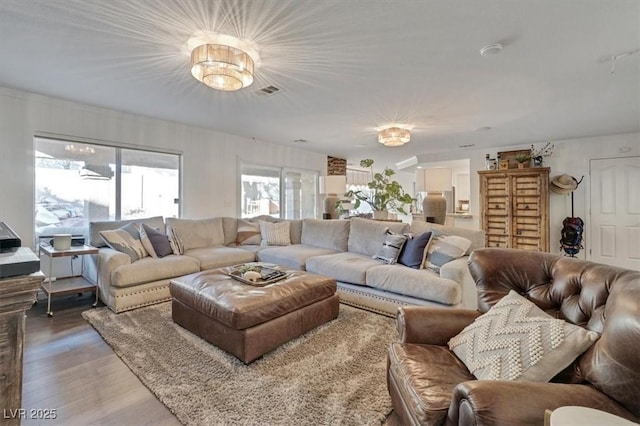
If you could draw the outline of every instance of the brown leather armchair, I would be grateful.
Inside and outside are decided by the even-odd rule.
[[[545,410],[567,405],[587,406],[638,422],[640,418],[640,272],[539,252],[493,248],[474,250],[469,261],[470,272],[477,283],[479,311],[417,307],[402,307],[396,317],[401,340],[391,344],[389,348],[387,382],[394,409],[390,423],[441,425],[543,425]],[[447,347],[447,341],[506,295],[511,290],[515,290],[552,315],[601,334],[600,339],[571,365],[548,383],[476,380],[461,361]]]

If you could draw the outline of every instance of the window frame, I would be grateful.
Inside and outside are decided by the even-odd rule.
[[[317,218],[319,209],[318,203],[319,197],[319,188],[318,186],[320,173],[318,170],[306,169],[282,166],[277,166],[247,161],[238,158],[237,165],[237,188],[236,195],[237,199],[236,216],[242,219],[242,206],[243,190],[242,179],[244,168],[252,168],[272,170],[279,172],[279,213],[278,218],[281,219],[286,215],[286,172],[310,173],[314,175],[314,185],[315,199],[313,217]]]
[[[33,139],[34,165],[34,204],[35,202],[35,194],[37,190],[35,186],[35,179],[37,171],[35,165],[37,146],[37,139],[43,139],[58,142],[62,144],[69,143],[76,143],[88,145],[93,145],[108,148],[113,148],[115,153],[114,164],[114,172],[115,192],[114,207],[115,211],[114,220],[121,220],[122,214],[122,187],[122,179],[121,175],[122,169],[122,150],[128,150],[161,154],[173,155],[177,156],[178,176],[178,217],[182,217],[183,213],[183,152],[179,150],[151,147],[150,146],[129,144],[120,142],[109,141],[43,132],[34,132]],[[34,217],[34,238],[37,242],[39,236],[35,226],[35,215]],[[88,218],[89,222],[92,220]]]

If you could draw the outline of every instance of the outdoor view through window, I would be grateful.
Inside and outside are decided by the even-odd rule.
[[[36,238],[61,233],[87,236],[89,222],[93,221],[140,218],[154,216],[175,217],[179,216],[180,154],[156,152],[109,146],[50,139],[35,137],[35,216]]]

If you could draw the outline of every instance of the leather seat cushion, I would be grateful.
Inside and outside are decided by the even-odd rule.
[[[249,286],[233,279],[227,275],[231,268],[222,268],[214,270],[206,271],[171,280],[170,289],[172,297],[197,311],[234,329],[244,329],[263,323],[334,295],[336,291],[336,282],[333,278],[305,273],[301,271],[290,271],[290,277],[264,287]]]
[[[417,416],[416,420],[421,424],[442,424],[446,416],[452,400],[453,390],[459,383],[471,380],[476,380],[459,359],[445,346],[396,343],[392,343],[389,348],[389,374],[403,400],[408,406],[408,411]]]

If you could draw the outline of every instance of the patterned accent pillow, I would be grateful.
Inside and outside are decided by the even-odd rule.
[[[108,246],[115,250],[126,254],[130,257],[132,262],[136,261],[149,255],[140,240],[139,224],[135,223],[130,223],[116,230],[107,230],[98,232]]]
[[[406,236],[394,233],[387,228],[385,231],[385,240],[380,248],[373,258],[381,260],[388,264],[395,264],[404,245],[407,240]]]
[[[427,256],[425,260],[423,268],[439,273],[442,266],[447,263],[463,256],[471,245],[471,241],[463,237],[449,235],[435,234],[434,233],[428,246]]]
[[[184,245],[174,227],[167,223],[166,227],[166,231],[168,238],[173,254],[178,255],[183,255],[185,251]]]
[[[236,243],[242,245],[261,245],[261,234],[260,227],[259,223],[246,220],[242,219],[237,219],[237,234]]]
[[[398,258],[398,263],[418,270],[423,265],[428,251],[427,248],[431,239],[432,232],[425,232],[418,235],[405,234],[407,235],[407,240]]]
[[[155,258],[161,258],[173,253],[168,237],[160,231],[145,224],[141,224],[140,229],[140,237],[143,245],[149,254],[151,256]]]
[[[479,317],[448,342],[449,347],[476,377],[481,380],[506,380],[547,382],[570,364],[599,338],[598,334],[567,322],[550,316],[530,301],[512,290],[487,312]]]
[[[262,238],[261,245],[266,246],[285,246],[291,244],[290,233],[290,226],[289,222],[284,222],[274,223],[263,221],[259,221],[260,232]]]

